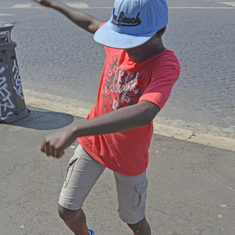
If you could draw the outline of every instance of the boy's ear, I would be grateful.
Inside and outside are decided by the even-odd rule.
[[[162,37],[166,30],[166,26],[156,32],[156,36],[159,38]]]

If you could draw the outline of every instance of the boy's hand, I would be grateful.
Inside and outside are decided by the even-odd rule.
[[[60,158],[64,154],[64,150],[72,144],[76,139],[76,138],[73,133],[73,125],[71,125],[57,131],[50,134],[45,137],[43,143],[41,147],[41,151],[46,153],[47,156],[51,156],[56,158]]]
[[[83,12],[78,9],[70,7],[66,4],[63,2],[59,0],[31,0],[38,3],[46,7],[51,8],[63,14],[69,19],[77,25],[90,33],[94,34],[98,29],[100,26],[101,22],[92,16],[87,13]]]
[[[32,0],[46,7],[51,7],[51,3],[57,1],[55,0]]]

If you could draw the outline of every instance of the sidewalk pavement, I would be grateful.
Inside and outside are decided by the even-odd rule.
[[[150,150],[150,161],[147,173],[149,180],[149,185],[147,207],[147,217],[151,225],[153,235],[233,235],[235,230],[235,174],[235,166],[234,151],[224,149],[191,142],[161,135],[154,134]],[[67,113],[41,109],[35,106],[27,106],[31,111],[29,116],[19,121],[9,124],[0,124],[0,146],[1,150],[0,159],[0,184],[1,188],[0,195],[0,235],[59,235],[72,234],[64,224],[57,214],[57,202],[68,160],[72,155],[77,143],[68,148],[65,155],[60,160],[49,158],[39,151],[44,136],[49,132],[67,125],[74,121],[78,121],[82,118]],[[118,217],[114,182],[112,172],[107,169],[99,180],[86,201],[84,207],[87,216],[88,226],[94,230],[96,235],[125,235],[132,234],[129,229]]]

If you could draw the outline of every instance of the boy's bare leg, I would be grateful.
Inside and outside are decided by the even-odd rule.
[[[73,231],[75,235],[89,235],[89,232],[86,223],[86,218],[84,213],[82,209],[76,210],[77,211],[71,210],[69,210],[59,205],[58,206],[58,211],[60,216],[64,221],[69,228]]]
[[[139,222],[135,224],[128,224],[128,225],[132,230],[134,233],[134,235],[151,235],[151,230],[149,225],[145,217],[144,219]]]

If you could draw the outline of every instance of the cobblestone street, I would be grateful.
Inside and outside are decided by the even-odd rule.
[[[210,0],[206,1],[197,1],[169,0],[169,24],[164,39],[167,48],[173,48],[180,61],[182,69],[180,78],[174,88],[169,101],[157,118],[160,123],[195,130],[201,129],[205,132],[212,132],[235,139],[235,109],[234,105],[235,93],[235,57],[234,40],[235,36],[234,27],[234,14],[235,6],[234,2]],[[105,55],[102,46],[96,44],[90,35],[68,21],[65,17],[50,9],[45,9],[31,1],[23,0],[20,4],[15,0],[10,0],[0,3],[0,19],[14,24],[12,35],[13,40],[18,44],[16,50],[23,88],[70,98],[78,101],[78,107],[91,108],[95,101],[98,82]],[[112,1],[87,1],[79,2],[66,0],[72,6],[78,7],[104,21],[108,20],[112,7]]]

